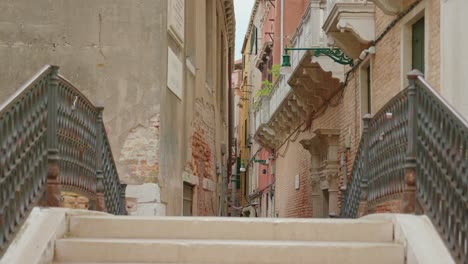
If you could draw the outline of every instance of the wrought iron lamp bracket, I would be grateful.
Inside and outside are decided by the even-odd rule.
[[[268,165],[268,164],[267,160],[263,160],[259,159],[261,160],[254,159],[253,162],[255,163],[259,163],[263,165]]]
[[[328,57],[332,59],[333,61],[342,65],[348,65],[353,68],[354,64],[353,59],[348,57],[347,55],[338,48],[285,48],[284,50],[285,52],[283,56],[283,65],[281,66],[291,66],[290,61],[289,54],[287,54],[287,50],[288,51],[300,50],[313,51],[313,56],[317,57],[323,55]]]

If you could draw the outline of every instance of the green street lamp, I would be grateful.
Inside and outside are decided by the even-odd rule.
[[[245,165],[243,160],[241,163],[240,170],[240,172],[246,172],[246,170]]]
[[[290,56],[287,51],[295,51],[299,50],[314,51],[313,56],[317,57],[323,55],[328,57],[332,59],[333,61],[342,65],[348,65],[353,68],[354,64],[353,59],[345,55],[340,49],[336,48],[285,48],[284,51],[283,58],[282,67],[290,67],[291,65]]]
[[[286,48],[285,51],[284,55],[283,53],[283,58],[281,67],[291,67],[290,56],[287,52]]]

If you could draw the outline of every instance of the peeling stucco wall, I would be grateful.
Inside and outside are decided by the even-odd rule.
[[[192,151],[191,164],[191,168],[192,174],[198,178],[198,182],[195,186],[197,195],[197,207],[195,210],[198,215],[216,215],[216,166],[215,155],[216,141],[215,118],[215,110],[214,105],[202,98],[195,98],[195,108],[193,121],[192,123],[193,133],[191,137],[191,147]]]
[[[121,179],[128,184],[158,183],[159,163],[159,155],[160,115],[158,114],[149,119],[149,126],[140,125],[130,130],[130,131],[124,143],[120,153],[119,163],[121,168],[119,169]]]
[[[94,103],[104,106],[104,121],[121,180],[130,185],[139,185],[142,189],[144,183],[157,183],[159,171],[159,129],[161,90],[166,89],[166,64],[161,62],[161,58],[166,58],[167,49],[166,0],[140,0],[136,1],[118,0],[5,0],[0,2],[0,57],[4,63],[0,64],[0,102],[2,102],[46,64],[58,65],[60,74],[67,78]],[[70,196],[66,196],[71,205],[76,202]]]

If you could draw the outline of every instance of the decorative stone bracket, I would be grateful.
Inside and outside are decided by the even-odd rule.
[[[396,15],[402,11],[403,11],[403,0],[368,0],[372,2],[382,10],[385,14],[390,15]]]
[[[256,67],[261,71],[263,71],[263,68],[270,58],[269,58],[271,54],[272,50],[273,43],[270,41],[266,41],[268,42],[265,42],[260,51],[258,58],[256,62]]]
[[[344,68],[341,64],[334,63],[330,65],[331,59],[327,57],[313,57],[311,52],[307,51],[301,60],[289,79],[288,83],[303,103],[309,110],[316,111],[323,106],[323,104],[335,94],[341,86],[342,77]],[[322,63],[325,67],[328,71],[327,71],[322,67]]]
[[[371,42],[375,39],[375,26],[374,19],[375,11],[373,3],[366,3],[360,2],[356,3],[352,2],[337,2],[332,9],[323,26],[323,28],[329,39],[330,44],[334,45],[340,48],[345,54],[354,59],[358,58],[361,52],[370,46]]]

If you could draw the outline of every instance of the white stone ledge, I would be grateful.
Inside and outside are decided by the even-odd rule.
[[[405,246],[406,264],[438,264],[442,263],[447,264],[455,264],[448,250],[429,218],[425,215],[421,216],[401,214],[371,214],[360,219],[375,220],[391,220],[394,225],[394,232],[395,242],[403,244]]]

